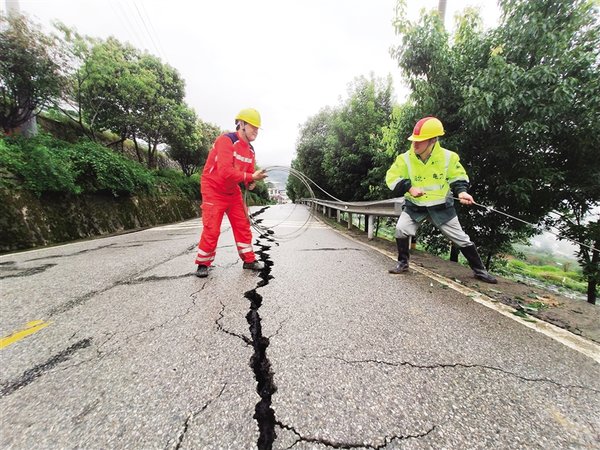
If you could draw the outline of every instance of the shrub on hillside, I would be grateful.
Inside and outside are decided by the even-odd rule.
[[[141,191],[149,192],[153,190],[154,184],[153,175],[137,163],[122,156],[99,144],[89,141],[82,141],[71,146],[69,150],[72,166],[77,182],[85,192],[94,193],[111,193],[115,195],[126,195]]]
[[[156,173],[157,183],[170,190],[174,189],[179,191],[189,198],[200,199],[200,179],[199,174],[196,173],[189,177],[185,176],[180,170],[166,169],[159,169]]]
[[[0,168],[3,169],[0,179],[0,186],[12,188],[21,188],[29,190],[39,196],[44,192],[61,192],[75,194],[84,193],[110,193],[114,195],[127,195],[139,192],[151,192],[155,190],[155,177],[153,173],[134,161],[128,159],[97,143],[89,141],[83,141],[73,144],[59,140],[47,134],[40,134],[32,138],[14,137],[0,139]]]
[[[77,194],[81,192],[81,187],[77,185],[72,169],[72,164],[68,152],[64,151],[68,144],[62,143],[45,134],[41,134],[29,139],[19,137],[2,139],[0,146],[0,166],[17,178],[21,183],[22,187],[33,192],[39,196],[43,192],[65,192]],[[14,183],[2,177],[2,184],[6,187],[14,187]]]

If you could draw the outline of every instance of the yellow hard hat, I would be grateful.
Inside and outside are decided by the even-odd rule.
[[[421,119],[418,121],[413,130],[413,134],[407,139],[409,140],[418,142],[427,140],[435,137],[444,135],[445,133],[442,122],[438,119],[434,117],[429,116]]]
[[[254,126],[260,128],[261,124],[261,118],[259,113],[256,109],[250,108],[245,108],[240,111],[235,118],[236,121],[241,120]]]

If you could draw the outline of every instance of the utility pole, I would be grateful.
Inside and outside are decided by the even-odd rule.
[[[35,136],[38,133],[36,115],[31,115],[29,119],[19,127],[20,131],[24,136],[29,137]],[[6,0],[6,9],[8,18],[15,18],[21,15],[20,9],[19,0]]]
[[[438,5],[438,10],[442,23],[445,24],[446,5],[447,1],[445,0],[439,0]]]

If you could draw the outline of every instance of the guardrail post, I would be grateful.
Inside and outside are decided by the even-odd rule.
[[[337,223],[340,223],[341,221],[341,212],[338,208],[338,210],[336,210],[336,219]]]
[[[372,215],[368,215],[368,239],[371,240],[373,239],[374,219],[374,216]]]
[[[351,230],[352,228],[352,213],[349,212],[348,215],[348,230]]]

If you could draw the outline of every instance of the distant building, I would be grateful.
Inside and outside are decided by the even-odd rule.
[[[278,182],[268,182],[266,183],[268,190],[268,194],[270,199],[278,204],[290,203],[290,200],[287,195],[285,189],[281,189]]]

